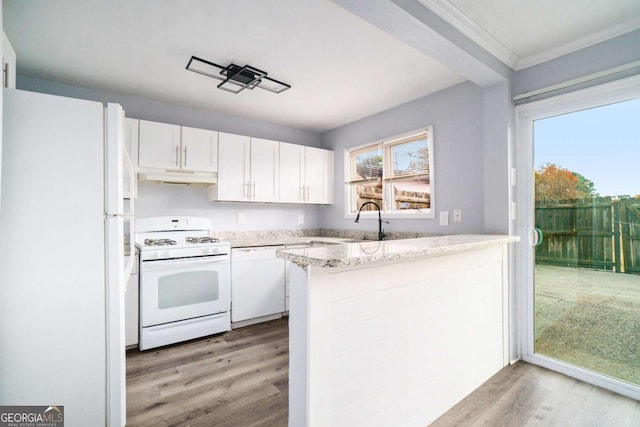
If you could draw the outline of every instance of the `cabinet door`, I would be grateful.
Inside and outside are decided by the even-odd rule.
[[[125,148],[131,160],[134,174],[133,185],[132,189],[130,185],[130,180],[127,172],[128,168],[124,167],[125,173],[123,184],[123,194],[125,199],[132,199],[137,197],[137,177],[139,136],[139,120],[129,118],[125,118]]]
[[[266,247],[262,248],[245,248],[232,250],[231,277],[232,300],[231,321],[238,322],[284,312],[285,307],[285,263],[283,259],[276,257],[276,247]]]
[[[182,169],[194,171],[217,172],[218,168],[218,132],[207,130],[182,126]]]
[[[219,158],[218,169],[217,199],[231,201],[245,201],[249,200],[250,190],[250,177],[249,173],[250,159],[250,138],[246,136],[223,133],[219,133],[218,144],[219,144],[218,151]]]
[[[162,123],[140,120],[139,123],[139,167],[146,167],[168,169],[180,169],[180,139],[181,131],[180,126]]]
[[[305,201],[308,203],[327,203],[325,195],[325,184],[327,180],[327,150],[310,147],[305,147],[304,178],[305,176],[306,194]]]
[[[251,195],[251,200],[266,202],[274,202],[278,201],[278,183],[279,175],[278,171],[279,157],[279,143],[275,141],[255,138],[251,138],[251,181],[250,185]]]
[[[303,176],[304,154],[304,146],[286,143],[280,143],[280,153],[279,190],[280,201],[286,203],[299,203],[303,202]]]

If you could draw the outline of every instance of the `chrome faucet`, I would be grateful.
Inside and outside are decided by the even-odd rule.
[[[369,201],[362,204],[359,209],[355,220],[356,223],[359,223],[360,218],[360,214],[362,210],[366,205],[371,204],[375,206],[377,208],[378,212],[378,240],[381,241],[384,239],[385,235],[382,226],[381,211],[380,207],[377,203],[370,201]],[[388,223],[388,220],[383,222]]]

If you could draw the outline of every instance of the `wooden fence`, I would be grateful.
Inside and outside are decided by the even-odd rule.
[[[566,266],[574,266],[630,273],[640,273],[640,199],[614,199],[607,197],[588,199],[537,202],[535,210],[535,226],[541,229],[544,236],[541,245],[536,248],[536,262]]]
[[[405,191],[394,189],[394,199],[395,203],[394,210],[409,209],[430,209],[430,195],[419,192]],[[365,202],[372,201],[382,207],[382,200],[383,198],[381,186],[364,185],[356,187],[357,196],[356,205],[361,207]],[[364,208],[364,210],[375,210],[375,207],[369,205]]]

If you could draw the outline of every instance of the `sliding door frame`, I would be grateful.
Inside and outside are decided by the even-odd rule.
[[[539,354],[534,352],[534,277],[535,257],[533,244],[534,208],[534,122],[537,120],[633,99],[640,98],[640,75],[521,105],[516,107],[516,158],[518,185],[516,197],[518,212],[516,227],[521,240],[516,258],[516,266],[517,282],[521,291],[518,305],[519,341],[521,345],[520,352],[524,361],[541,366],[635,399],[640,401],[640,387],[635,385]]]

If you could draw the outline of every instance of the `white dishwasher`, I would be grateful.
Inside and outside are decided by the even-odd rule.
[[[267,246],[263,247],[232,248],[231,253],[231,315],[232,327],[239,327],[280,317],[285,310],[285,263],[283,259],[276,256],[276,251],[285,248],[282,246]]]

